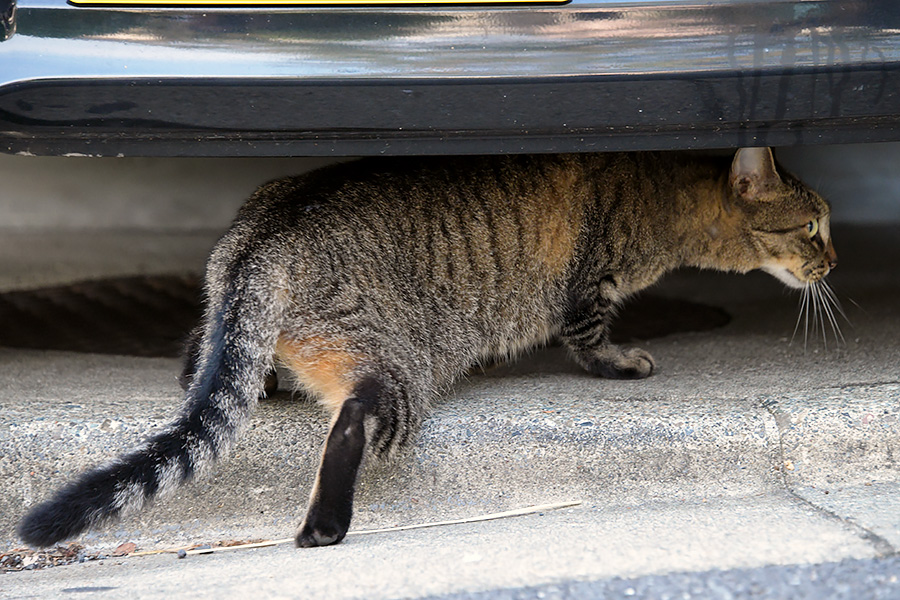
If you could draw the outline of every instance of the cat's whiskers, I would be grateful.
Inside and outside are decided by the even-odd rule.
[[[817,287],[821,290],[821,295],[823,299],[822,305],[829,319],[830,324],[835,335],[836,342],[839,344],[844,344],[845,340],[840,328],[835,311],[849,323],[849,320],[836,296],[830,286],[823,279]]]
[[[820,287],[817,282],[810,287],[814,297],[814,304],[817,310],[816,312],[818,327],[820,325],[824,349],[827,353],[828,349],[828,337],[825,325],[825,306]]]
[[[821,285],[823,290],[828,297],[832,305],[843,319],[849,323],[849,319],[844,311],[842,306],[833,290],[826,280],[821,280]],[[856,302],[850,299],[858,308],[859,306]]]
[[[804,352],[807,349],[811,326],[813,338],[817,338],[821,327],[822,342],[826,351],[828,350],[828,334],[827,327],[831,328],[836,343],[839,347],[846,343],[838,319],[838,315],[849,323],[848,318],[832,288],[823,280],[816,282],[809,282],[801,289],[800,309],[791,340],[793,344],[802,320],[804,333]]]
[[[801,289],[801,294],[799,304],[799,311],[797,321],[790,342],[792,345],[796,337],[801,321],[804,321],[804,352],[807,346],[808,326],[808,313],[809,291],[809,287],[808,284]]]

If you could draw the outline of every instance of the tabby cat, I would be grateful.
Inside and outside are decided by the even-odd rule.
[[[349,529],[357,470],[366,455],[383,459],[409,444],[430,406],[473,364],[515,354],[558,337],[582,367],[596,376],[635,379],[651,375],[655,360],[642,349],[617,347],[608,341],[608,324],[617,305],[675,267],[689,266],[739,272],[763,269],[794,288],[817,284],[837,264],[829,232],[829,208],[825,201],[790,175],[778,173],[769,148],[748,148],[724,159],[674,153],[597,154],[460,158],[371,159],[332,167],[263,185],[240,210],[233,225],[213,249],[206,276],[206,309],[202,330],[189,354],[185,403],[179,418],[134,452],[84,474],[25,516],[18,532],[30,545],[47,546],[148,502],[202,472],[228,453],[256,406],[265,378],[277,361],[331,413],[331,423],[306,515],[295,536],[298,547],[337,544]]]

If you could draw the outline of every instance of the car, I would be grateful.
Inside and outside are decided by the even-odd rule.
[[[500,1],[269,0],[0,0],[0,152],[29,155],[147,156],[334,156],[631,150],[890,141],[900,139],[900,4],[894,0],[788,0]]]

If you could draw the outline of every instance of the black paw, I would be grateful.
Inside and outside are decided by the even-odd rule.
[[[307,548],[331,545],[339,543],[345,536],[349,527],[349,520],[344,524],[333,518],[329,519],[317,518],[312,523],[310,519],[305,520],[299,529],[295,539],[296,546],[300,548]]]

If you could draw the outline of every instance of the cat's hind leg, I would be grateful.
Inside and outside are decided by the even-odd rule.
[[[374,380],[357,387],[352,397],[344,401],[332,423],[323,451],[316,480],[311,495],[305,517],[297,532],[295,540],[298,547],[311,547],[335,544],[341,541],[347,533],[352,518],[354,493],[358,471],[361,465],[367,447],[366,420],[370,416],[373,403],[377,402],[380,392],[380,385]]]
[[[332,413],[331,425],[324,447],[305,517],[296,534],[296,544],[300,547],[324,546],[340,542],[348,532],[353,512],[353,500],[358,472],[366,455],[386,456],[409,441],[417,429],[425,406],[425,394],[413,392],[412,378],[403,375],[402,370],[352,350],[338,340],[315,337],[296,341],[278,340],[278,361],[290,370],[303,386],[319,398],[321,404]]]
[[[311,495],[306,515],[298,530],[295,540],[298,547],[310,547],[333,544],[342,540],[348,531],[352,515],[353,498],[358,470],[365,455],[383,457],[406,445],[417,430],[423,408],[421,399],[410,393],[410,388],[401,382],[394,371],[362,377],[336,412],[323,451],[316,480]]]

